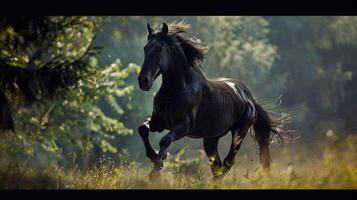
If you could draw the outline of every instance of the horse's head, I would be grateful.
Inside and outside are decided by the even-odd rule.
[[[169,47],[165,41],[165,37],[167,37],[168,31],[168,25],[164,22],[161,31],[155,31],[151,28],[149,24],[147,24],[148,37],[148,41],[144,48],[145,59],[144,60],[140,73],[138,77],[138,82],[141,89],[145,91],[149,91],[155,79],[162,73],[167,71],[169,67],[170,63],[170,52]]]

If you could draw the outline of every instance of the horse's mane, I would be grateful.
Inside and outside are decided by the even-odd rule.
[[[208,45],[197,38],[188,33],[188,31],[191,27],[191,25],[183,21],[179,22],[175,21],[169,24],[168,25],[169,29],[168,36],[175,37],[179,43],[185,54],[188,64],[201,66],[205,56],[209,49]]]

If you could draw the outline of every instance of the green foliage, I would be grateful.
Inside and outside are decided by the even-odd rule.
[[[299,123],[295,123],[296,127],[305,133],[307,137],[313,136],[307,132],[311,131],[322,134],[325,130],[333,127],[336,128],[335,123],[331,123],[322,129],[318,124],[322,124],[327,121],[335,121],[338,130],[342,132],[347,129],[352,130],[354,121],[349,113],[356,109],[353,100],[355,92],[355,80],[352,75],[356,72],[356,67],[357,61],[355,57],[356,47],[356,27],[354,23],[356,17],[342,17],[268,17],[271,31],[269,38],[272,43],[276,44],[280,58],[274,63],[273,72],[278,75],[282,75],[286,76],[284,91],[283,92],[284,106],[298,115],[306,115]]]
[[[277,56],[276,51],[276,47],[268,41],[267,37],[269,32],[269,23],[265,18],[261,17],[233,16],[221,16],[217,17],[201,17],[187,18],[188,21],[193,20],[192,26],[195,33],[211,47],[206,57],[204,65],[204,71],[210,78],[223,77],[235,78],[241,80],[260,96],[270,97],[276,97],[280,94],[282,85],[277,81],[271,78],[271,72],[272,66]],[[260,87],[268,81],[273,83],[266,87]]]
[[[44,102],[61,96],[67,88],[76,84],[79,79],[84,78],[80,75],[86,71],[88,63],[88,58],[98,53],[95,47],[92,47],[93,36],[93,32],[100,23],[101,18],[73,17],[3,17],[1,26],[0,37],[0,46],[2,50],[0,53],[0,97],[1,110],[0,128],[7,129],[15,129],[13,116],[17,109],[31,104],[35,101]]]
[[[35,155],[34,147],[52,153],[58,153],[63,148],[69,151],[79,149],[85,154],[88,154],[94,145],[98,145],[105,152],[116,153],[117,149],[111,143],[116,135],[132,135],[132,130],[126,128],[122,122],[116,118],[123,114],[123,110],[116,100],[116,99],[128,94],[132,91],[133,87],[124,83],[124,79],[138,67],[132,64],[125,68],[121,69],[121,65],[119,61],[109,66],[100,67],[96,65],[96,58],[92,57],[91,65],[88,66],[89,69],[85,79],[79,81],[78,86],[69,88],[63,101],[49,101],[46,105],[38,104],[29,109],[22,109],[18,114],[18,129],[15,135],[16,143],[11,143],[12,149],[17,149],[13,153],[18,155],[23,149],[25,154],[30,155]],[[99,103],[101,100],[105,106],[111,109],[111,113],[105,113]]]
[[[43,67],[47,64],[50,67],[54,67],[54,63],[62,64],[68,62],[72,62],[85,53],[93,38],[93,31],[100,25],[104,18],[100,17],[64,17],[60,16],[56,17],[2,17],[1,21],[0,44],[1,50],[0,55],[0,59],[13,66],[28,68],[39,68]],[[46,63],[46,61],[50,61],[50,63]]]
[[[99,146],[102,152],[116,153],[117,149],[111,143],[117,135],[132,135],[132,130],[126,128],[120,119],[124,112],[122,106],[118,104],[117,100],[133,92],[133,86],[124,81],[129,75],[138,71],[138,66],[133,63],[124,68],[119,59],[108,65],[99,65],[97,54],[98,47],[92,47],[92,42],[96,29],[104,19],[92,17],[48,17],[43,19],[20,19],[20,23],[27,20],[30,28],[26,27],[19,29],[18,24],[14,23],[12,29],[9,23],[8,28],[17,32],[6,32],[1,36],[21,41],[22,37],[31,37],[31,41],[17,47],[6,39],[1,45],[7,46],[12,58],[19,58],[19,54],[31,59],[18,59],[17,63],[2,57],[2,71],[1,88],[6,94],[6,100],[13,111],[16,111],[16,132],[7,134],[2,138],[2,150],[20,158],[31,156],[40,160],[46,157],[52,159],[54,155],[60,156],[67,152],[76,151],[83,155],[87,155],[92,149],[94,145]],[[21,36],[18,32],[22,30],[29,31],[29,35]],[[56,29],[52,23],[63,25],[62,29]],[[21,103],[29,99],[31,106],[25,106]],[[12,89],[13,85],[19,85],[17,90]],[[28,53],[35,48],[35,54]],[[46,31],[40,32],[45,26]],[[7,23],[11,19],[5,19]],[[42,33],[36,36],[36,32]]]

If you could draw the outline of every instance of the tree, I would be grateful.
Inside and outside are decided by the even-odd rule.
[[[356,58],[355,60],[356,35],[355,17],[266,17],[270,23],[271,32],[269,35],[270,40],[277,46],[280,59],[274,63],[273,70],[275,74],[286,76],[286,86],[284,89],[285,99],[283,106],[290,109],[293,114],[295,127],[306,134],[307,138],[321,136],[317,133],[325,133],[327,129],[333,129],[341,133],[347,129],[353,130],[353,126],[354,118],[352,112],[356,110],[352,102],[355,98],[353,86],[356,81],[351,77],[355,71]]]
[[[1,20],[1,29],[0,36],[1,42],[0,67],[0,106],[1,116],[0,121],[3,129],[12,129],[16,132],[10,136],[7,133],[3,140],[1,147],[16,155],[31,155],[44,153],[55,153],[68,150],[80,152],[89,152],[93,145],[98,145],[105,152],[116,152],[116,148],[111,145],[110,141],[117,135],[127,135],[133,132],[116,118],[123,114],[123,110],[114,99],[122,97],[130,93],[134,87],[125,83],[125,78],[138,69],[137,65],[130,65],[124,69],[118,59],[111,64],[100,67],[98,61],[99,47],[93,47],[94,36],[105,19],[101,17],[6,17]],[[103,102],[113,109],[109,112],[104,112],[99,102]],[[11,143],[5,142],[9,139],[7,135],[11,138]]]

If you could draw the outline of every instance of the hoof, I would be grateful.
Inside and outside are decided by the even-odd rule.
[[[223,179],[221,178],[225,177],[221,174],[222,175],[214,175],[213,177],[213,181],[219,181]]]
[[[154,167],[150,173],[149,176],[150,180],[155,180],[159,178],[161,174],[161,170],[163,169],[163,161],[156,159],[152,162],[154,162]]]
[[[152,162],[155,163],[156,161],[156,159],[158,155],[155,151],[154,153],[153,153],[149,155],[147,153],[147,157],[149,157]],[[162,161],[163,159],[163,161],[167,159],[168,155],[166,152],[163,156]]]
[[[213,173],[213,181],[217,181],[221,180],[224,176],[225,175],[221,172],[223,171],[217,171]]]
[[[221,169],[213,174],[213,179],[214,181],[218,181],[222,179],[228,174],[229,174],[229,172],[230,168],[227,168],[223,166]]]

